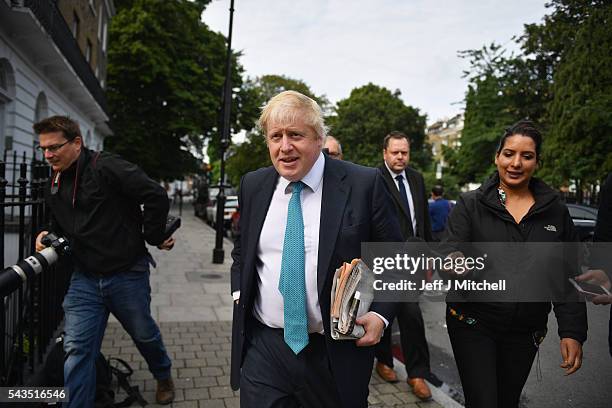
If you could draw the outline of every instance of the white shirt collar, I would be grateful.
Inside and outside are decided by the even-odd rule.
[[[325,158],[322,151],[314,164],[306,175],[300,180],[314,192],[315,192],[321,187],[324,172],[325,162]],[[279,179],[279,183],[281,187],[285,193],[289,193],[288,188],[290,181],[281,176]]]
[[[399,173],[394,172],[387,164],[385,160],[384,162],[385,166],[389,172],[393,179],[398,176],[400,175],[404,177],[404,179],[407,179],[405,174],[405,170],[403,170]]]

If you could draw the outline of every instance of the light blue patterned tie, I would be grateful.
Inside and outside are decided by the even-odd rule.
[[[293,189],[289,204],[282,256],[281,273],[279,283],[279,289],[284,299],[284,340],[296,355],[308,344],[308,321],[306,307],[305,266],[304,225],[300,199],[300,194],[305,185],[302,181],[291,183]]]

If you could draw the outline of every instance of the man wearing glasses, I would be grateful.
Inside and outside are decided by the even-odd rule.
[[[341,145],[339,141],[335,137],[328,135],[325,139],[324,147],[323,151],[327,153],[331,157],[335,159],[343,160],[343,155]]]
[[[169,207],[167,193],[159,184],[152,180],[137,166],[111,154],[95,152],[85,148],[78,124],[66,116],[52,116],[32,126],[41,139],[39,148],[52,168],[53,174],[45,195],[52,214],[52,229],[71,241],[74,270],[69,288],[63,303],[65,315],[65,342],[64,382],[70,393],[69,407],[94,407],[96,379],[95,361],[99,352],[109,313],[113,313],[132,338],[157,382],[156,401],[161,404],[169,404],[174,399],[174,387],[171,377],[171,362],[163,343],[159,329],[150,312],[149,264],[155,264],[145,245],[145,241],[161,249],[170,250],[175,242],[173,238],[163,239]],[[39,252],[45,247],[40,241],[48,231],[42,231],[36,239],[36,248]]]

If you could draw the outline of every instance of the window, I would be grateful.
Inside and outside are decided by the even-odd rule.
[[[0,148],[1,150],[5,150],[7,145],[5,137],[4,124],[5,113],[6,109],[6,105],[5,101],[1,98],[0,99]]]
[[[105,54],[106,53],[107,43],[107,23],[108,22],[104,21],[102,31],[102,50]]]
[[[86,61],[89,63],[91,63],[92,50],[92,46],[91,41],[87,40],[87,42],[85,54]]]
[[[593,220],[597,220],[597,212],[595,209],[591,210],[574,205],[567,205],[571,218],[576,219]]]
[[[35,123],[41,121],[49,116],[48,111],[48,104],[46,96],[44,92],[40,92],[37,97],[35,109],[34,120]],[[36,147],[39,141],[39,135],[35,133],[33,135],[32,152],[35,158],[37,154]]]
[[[75,39],[78,39],[79,34],[79,30],[80,20],[75,10],[73,13],[72,32],[73,35]]]
[[[48,104],[46,96],[43,92],[40,92],[38,96],[36,102],[35,113],[34,122],[38,122],[44,119],[48,116]]]
[[[14,98],[15,94],[15,89],[13,71],[12,67],[9,61],[4,58],[0,58],[0,103],[9,101]]]
[[[9,61],[4,58],[0,58],[0,152],[4,149],[12,149],[12,137],[6,134],[7,128],[12,125],[11,116],[9,113],[13,111],[13,100],[15,96],[15,86],[13,69]]]
[[[101,41],[102,39],[102,29],[104,18],[104,13],[103,4],[101,4],[100,7],[98,18],[98,32],[97,37],[98,35],[98,40]]]

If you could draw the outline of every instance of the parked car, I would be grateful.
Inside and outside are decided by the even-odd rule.
[[[582,241],[592,241],[596,224],[598,209],[578,204],[567,204],[568,209],[573,222],[579,233],[580,239]]]
[[[216,218],[216,197],[211,197],[209,200],[208,204],[206,206],[206,210],[205,219],[208,224],[211,225],[214,223],[214,219]]]
[[[224,224],[226,229],[229,229],[231,226],[231,218],[232,214],[238,206],[238,197],[234,195],[231,195],[226,197],[224,212]],[[216,222],[217,211],[217,207],[216,198],[212,200],[212,205],[207,207],[207,220],[210,225],[214,227]]]

